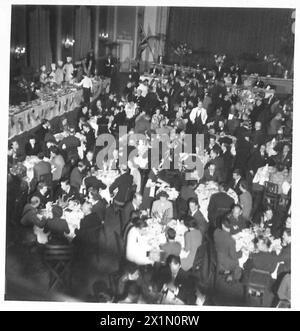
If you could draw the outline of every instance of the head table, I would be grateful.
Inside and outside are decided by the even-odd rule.
[[[67,112],[69,112],[80,106],[83,99],[83,90],[70,84],[65,86],[51,91],[49,88],[48,92],[40,93],[38,99],[28,102],[23,102],[19,105],[9,107],[9,128],[8,126],[9,139],[28,131],[38,126],[43,118],[50,120]],[[110,79],[99,79],[93,79],[93,95],[92,99],[95,100],[103,90],[107,89],[110,83]]]

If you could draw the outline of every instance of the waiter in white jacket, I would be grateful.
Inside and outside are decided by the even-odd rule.
[[[84,72],[83,77],[82,81],[76,86],[82,86],[83,88],[83,95],[84,103],[87,105],[89,105],[91,100],[91,96],[93,87],[93,84],[91,78],[85,73]]]
[[[208,118],[207,111],[203,106],[202,100],[201,102],[199,99],[198,106],[195,108],[193,108],[190,114],[190,120],[193,126],[193,133],[203,133],[204,126],[206,125],[207,119]]]

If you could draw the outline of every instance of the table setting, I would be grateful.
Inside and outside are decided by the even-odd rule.
[[[84,215],[81,209],[80,203],[75,201],[66,201],[68,202],[57,201],[56,203],[48,202],[45,209],[41,209],[38,214],[40,218],[50,219],[53,217],[52,210],[53,205],[59,205],[63,210],[63,214],[61,218],[66,220],[67,223],[70,230],[70,234],[65,234],[65,236],[70,242],[74,239],[75,235],[75,230],[80,228],[80,221],[83,219]],[[37,237],[37,241],[41,244],[46,244],[49,239],[49,233],[44,233],[44,229],[34,226],[34,232]]]
[[[268,238],[271,243],[269,250],[269,252],[275,252],[278,256],[282,250],[281,239],[275,239],[271,234],[270,229],[265,229],[259,225],[255,225],[247,229],[245,229],[238,233],[232,236],[236,243],[236,252],[242,252],[242,256],[239,260],[239,264],[242,269],[244,265],[248,259],[250,254],[258,251],[255,244],[255,240],[259,237]]]
[[[142,231],[142,236],[145,242],[150,247],[150,253],[149,257],[152,261],[157,262],[161,261],[161,252],[160,245],[167,243],[166,235],[166,231],[169,227],[173,228],[176,232],[176,236],[175,241],[179,242],[184,249],[184,234],[189,229],[184,225],[183,221],[177,220],[172,220],[166,225],[162,224],[161,220],[158,218],[150,218],[146,220],[147,226]]]

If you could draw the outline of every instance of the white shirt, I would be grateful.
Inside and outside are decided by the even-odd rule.
[[[140,84],[137,89],[137,90],[141,90],[142,91],[141,95],[144,97],[146,97],[146,96],[148,93],[148,87],[146,85],[142,84]]]
[[[126,103],[125,109],[126,117],[129,119],[133,118],[135,115],[136,109],[136,105],[135,103],[132,107],[129,103],[127,105]]]
[[[84,88],[88,88],[92,89],[93,87],[92,81],[89,77],[85,76],[82,81],[78,84],[78,86],[82,86]]]
[[[205,124],[208,118],[206,109],[204,108],[199,109],[197,106],[196,108],[192,109],[190,116],[190,119],[192,123],[195,123],[196,118],[200,116],[201,116],[202,123]]]
[[[147,256],[147,252],[149,251],[149,247],[148,246],[144,241],[141,235],[138,230],[134,226],[129,232],[127,237],[126,252],[126,256],[127,260],[132,262],[138,265],[143,265],[152,264],[152,262]]]

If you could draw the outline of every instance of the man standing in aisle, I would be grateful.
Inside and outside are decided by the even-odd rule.
[[[84,103],[85,105],[89,105],[91,101],[91,97],[93,89],[93,84],[91,79],[88,74],[84,73],[83,74],[83,78],[81,82],[75,85],[80,86],[84,87],[83,88],[83,95]]]

